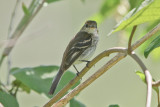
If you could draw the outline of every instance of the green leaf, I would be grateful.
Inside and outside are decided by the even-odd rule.
[[[15,87],[19,87],[20,88],[27,93],[30,93],[30,88],[28,87],[20,81],[19,80],[15,80],[12,82],[12,86]]]
[[[147,82],[145,80],[145,76],[142,72],[138,71],[136,71],[136,73],[140,78],[143,82]]]
[[[24,3],[22,3],[22,8],[25,15],[30,15],[30,13],[28,9]]]
[[[141,71],[136,71],[136,73],[141,79],[144,83],[146,83],[145,78],[145,77],[144,73],[140,72]],[[159,94],[159,88],[157,87],[152,87],[156,92],[158,96]],[[155,81],[154,78],[153,81]]]
[[[16,68],[12,69],[11,73],[13,74],[11,75],[14,75],[16,79],[20,81],[25,85],[31,89],[37,92],[38,93],[44,93],[47,97],[51,97],[52,96],[48,95],[49,90],[53,79],[56,75],[59,68],[58,66],[37,66],[39,67],[25,68]],[[55,94],[61,89],[72,79],[76,76],[75,74],[69,71],[66,71],[63,75],[61,80],[55,92]],[[81,82],[79,82],[75,85],[77,85]]]
[[[147,58],[150,53],[156,48],[160,47],[160,35],[156,37],[149,45],[145,50],[144,52],[144,56]]]
[[[160,53],[159,55],[160,51],[160,47],[156,48],[151,52],[151,56],[154,61],[160,61]]]
[[[130,5],[130,9],[132,9],[136,7],[139,7],[140,5],[144,0],[129,0]]]
[[[86,107],[84,104],[74,98],[71,100],[70,101],[70,107]]]
[[[59,0],[46,0],[47,3],[52,3],[57,1],[61,1]]]
[[[3,106],[6,107],[19,107],[19,105],[16,99],[16,98],[11,95],[4,92],[0,91],[0,104],[1,102]]]
[[[116,26],[109,34],[110,35],[111,33],[119,31],[126,28],[127,27],[136,25],[144,23],[150,21],[154,21],[160,19],[160,7],[159,3],[160,5],[160,0],[144,0],[146,1],[142,2],[142,4],[137,8],[132,9]]]
[[[109,107],[119,107],[119,105],[115,104],[117,105],[109,105]]]
[[[102,22],[106,17],[110,15],[110,13],[114,11],[115,9],[116,11],[116,8],[120,2],[120,0],[104,0],[104,3],[102,3],[101,7],[99,11],[100,12],[98,12],[95,14],[90,18],[88,19],[93,20],[95,20],[98,24],[102,23]]]

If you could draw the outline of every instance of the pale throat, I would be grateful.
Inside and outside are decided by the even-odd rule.
[[[97,28],[86,28],[82,30],[91,34],[95,33],[93,34],[95,34],[99,33],[97,32]]]

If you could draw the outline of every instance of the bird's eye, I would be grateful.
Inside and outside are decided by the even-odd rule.
[[[87,23],[86,25],[87,29],[89,26]]]

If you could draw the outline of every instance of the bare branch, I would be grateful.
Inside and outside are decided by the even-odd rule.
[[[155,87],[159,87],[160,85],[160,80],[157,81],[153,82],[152,81],[152,86]]]
[[[129,38],[128,47],[128,54],[131,54],[132,50],[131,44],[132,42],[133,37],[137,27],[137,25],[135,25],[132,30],[131,34]]]
[[[129,55],[139,64],[139,65],[143,71],[145,75],[147,84],[147,94],[146,107],[150,107],[151,103],[152,89],[152,77],[150,73],[147,69],[145,65],[144,64],[137,55],[133,52],[131,52],[133,53]]]
[[[41,0],[33,0],[32,2],[37,2],[38,6],[37,5],[33,5],[32,4],[31,2],[30,8],[32,9],[30,9],[33,14],[29,15],[30,16],[24,15],[24,16],[21,20],[16,29],[10,38],[11,39],[13,39],[12,45],[9,43],[7,44],[2,54],[2,56],[0,60],[0,67],[5,57],[8,56],[9,53],[11,52],[17,41],[27,27],[32,20],[37,14],[39,12],[43,5],[46,0],[42,0],[41,4],[40,1]],[[32,6],[31,8],[31,4]]]
[[[0,87],[1,85],[0,90],[2,86],[3,87],[3,91],[7,92],[7,94],[9,90],[7,88],[0,80]]]
[[[160,24],[157,25],[156,27],[152,29],[149,33],[148,33],[134,44],[132,45],[132,50],[136,49],[137,47],[139,47],[141,44],[144,43],[145,41],[148,40],[150,37],[152,37],[153,34],[157,33],[160,30]],[[52,98],[48,103],[44,105],[44,107],[49,107],[52,106],[52,104],[54,104],[55,103],[55,105],[57,104],[55,103],[63,95],[65,94],[65,92],[67,92],[71,86],[69,84],[72,84],[72,85],[75,84],[75,82],[77,82],[78,80],[76,81],[74,79],[68,84],[57,95],[55,95],[55,97]],[[146,72],[146,74],[149,78],[147,78],[147,83],[149,83],[148,85],[148,92],[147,93],[149,93],[149,94],[147,95],[147,104],[146,104],[146,107],[150,107],[148,106],[150,104],[150,98],[152,97],[150,96],[151,95],[151,93],[149,93],[151,89],[150,87],[153,87],[150,85],[151,83],[150,83],[150,78],[152,78],[152,77],[150,77],[150,73],[148,71],[145,71]],[[100,55],[97,56],[97,58],[100,58],[94,61],[94,59],[92,60],[92,63],[89,63],[90,66],[89,67],[92,67],[97,62],[102,59],[102,57],[104,55],[105,56],[102,52]],[[125,57],[124,54],[122,54],[123,52],[121,54],[118,54],[118,58],[117,59],[115,59],[116,64],[118,62],[123,58]],[[65,98],[64,97],[62,98],[62,103],[65,102],[64,99],[66,99],[67,100],[66,97],[67,97],[67,95],[68,95],[68,98],[70,99],[71,96],[70,95],[72,95],[71,93],[69,93],[70,95],[67,94],[65,97]],[[85,74],[85,72],[87,72],[89,69],[85,67],[85,68],[80,72],[80,75],[82,75],[81,73],[84,73],[83,75]],[[113,60],[115,57],[110,60]],[[83,89],[82,87],[80,91]],[[127,51],[127,49],[125,49]],[[76,79],[77,77],[75,78]],[[103,55],[101,56],[101,55]],[[91,66],[91,65],[93,65]],[[92,76],[94,76],[92,75]],[[97,77],[97,78],[99,78]],[[86,88],[84,87],[84,88]],[[104,67],[104,66],[103,66]],[[112,66],[111,66],[112,67]],[[144,67],[145,68],[145,67]],[[151,81],[152,82],[152,81]],[[81,84],[80,85],[81,85]],[[77,86],[78,87],[78,86]],[[75,90],[76,91],[76,90]],[[75,94],[76,94],[76,93]],[[64,99],[63,98],[64,98]],[[68,101],[69,101],[69,100]]]
[[[19,3],[20,3],[20,0],[17,0],[14,8],[12,13],[10,22],[8,32],[8,40],[11,36],[11,34],[13,27],[15,19],[15,17]]]
[[[54,104],[53,103],[53,107],[61,107],[63,106],[77,94],[93,82],[99,77],[103,74],[109,69],[122,59],[127,55],[124,53],[120,53],[117,55],[108,62],[95,73],[91,76],[85,81],[72,90],[72,91],[59,100],[59,101]]]
[[[47,103],[43,106],[45,107],[49,107],[53,104],[67,92],[70,88],[84,76],[89,69],[93,66],[100,60],[105,57],[110,55],[111,53],[115,53],[120,52],[118,53],[123,53],[127,54],[127,50],[124,48],[120,48],[118,47],[116,48],[117,47],[113,48],[107,50],[103,52],[97,56],[89,63],[87,67],[84,67],[82,71],[80,72],[78,76],[77,76],[72,80],[62,89]],[[122,55],[121,57],[123,57]]]
[[[19,3],[20,3],[20,0],[17,0],[14,8],[12,13],[10,22],[8,32],[8,40],[11,36],[11,33],[13,28],[15,17]],[[7,67],[8,65],[7,70],[7,85],[8,85],[10,80],[9,76],[10,76],[11,62],[11,56],[12,55],[8,54],[7,63]]]
[[[140,39],[135,43],[132,45],[132,50],[134,50],[146,41],[159,31],[160,31],[160,23],[156,26],[149,32]]]

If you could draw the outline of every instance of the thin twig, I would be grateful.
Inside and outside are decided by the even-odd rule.
[[[17,41],[27,27],[32,20],[37,14],[39,12],[43,5],[46,0],[42,0],[41,4],[40,1],[40,0],[34,0],[31,2],[35,2],[38,1],[39,6],[38,4],[37,8],[34,4],[33,7],[35,8],[31,10],[33,11],[33,14],[28,16],[26,15],[24,15],[24,16],[21,20],[16,29],[12,35],[10,39],[13,41],[10,43],[11,42],[7,43],[7,44],[2,54],[2,56],[0,60],[0,67],[5,57],[10,53],[17,42]],[[36,9],[35,11],[32,10]],[[32,3],[31,4],[32,6]]]
[[[11,34],[13,27],[15,19],[15,17],[19,3],[20,3],[20,0],[17,0],[14,8],[12,13],[10,22],[8,32],[8,40],[11,36]],[[9,85],[10,77],[8,76],[10,76],[11,62],[11,56],[12,55],[8,54],[7,63],[7,67],[8,65],[7,70],[7,74],[8,72],[7,77],[7,85]]]
[[[159,31],[160,31],[160,23],[156,26],[149,32],[140,39],[137,41],[135,41],[137,42],[132,45],[132,50],[134,50],[146,41]]]
[[[116,48],[117,47],[113,48],[107,50],[103,52],[97,56],[89,63],[87,67],[84,67],[82,71],[80,72],[78,76],[77,76],[72,80],[62,89],[51,99],[50,100],[49,102],[44,105],[44,107],[49,107],[54,103],[66,93],[70,88],[84,76],[89,69],[93,66],[100,60],[105,57],[111,55],[109,54],[118,52],[123,53],[127,53],[127,50],[124,48],[120,48],[118,47]]]
[[[6,56],[2,56],[0,59],[0,68],[1,66],[3,61],[5,57]]]
[[[13,27],[15,19],[15,17],[19,3],[20,3],[20,0],[17,0],[14,8],[12,13],[10,22],[8,32],[8,40],[11,36],[11,34]]]
[[[152,86],[155,87],[159,87],[160,85],[160,80],[157,81],[153,82],[152,81]]]
[[[147,84],[147,94],[146,107],[150,107],[151,103],[152,89],[152,77],[150,73],[144,64],[137,55],[133,52],[131,52],[133,53],[129,55],[139,64],[139,65],[143,71],[145,75],[145,77]]]
[[[9,54],[7,58],[7,78],[6,82],[7,80],[7,85],[11,84],[10,83],[10,77],[11,65],[12,61],[11,63],[11,55]]]
[[[7,87],[0,81],[0,86],[2,86],[4,91],[7,92],[9,91]]]
[[[132,42],[133,37],[137,27],[137,25],[135,25],[132,30],[131,34],[129,38],[128,47],[128,54],[131,54],[132,50],[131,44]]]
[[[160,105],[159,106],[160,103],[159,92],[158,90],[157,94],[158,102],[159,107]]]
[[[12,95],[16,97],[18,91],[20,86],[17,86],[15,90],[15,93]]]

